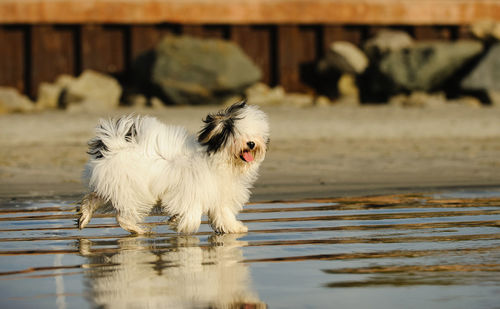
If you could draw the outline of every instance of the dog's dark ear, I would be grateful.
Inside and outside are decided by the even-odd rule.
[[[234,134],[234,119],[230,117],[225,117],[222,115],[213,115],[209,114],[203,121],[205,125],[200,131],[198,135],[198,141],[202,146],[206,146],[209,154],[215,153],[223,147],[224,147],[228,140],[231,135]]]
[[[246,105],[246,100],[243,100],[232,105],[226,109],[218,112],[217,114],[210,114],[202,121],[206,124],[198,134],[198,142],[202,145],[207,147],[207,153],[214,153],[225,146],[230,136],[234,134],[235,128],[235,121],[241,119],[240,116],[242,110]]]
[[[237,102],[232,105],[226,110],[226,114],[232,114],[237,113],[246,106],[247,102],[247,101],[245,98],[244,100]]]

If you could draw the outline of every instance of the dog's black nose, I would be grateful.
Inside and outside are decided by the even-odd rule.
[[[253,149],[255,147],[255,143],[252,141],[248,141],[250,142],[247,142],[248,147],[251,149]]]

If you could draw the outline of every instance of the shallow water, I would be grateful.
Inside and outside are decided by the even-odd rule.
[[[164,308],[387,308],[492,308],[500,305],[500,196],[498,192],[450,192],[431,195],[406,195],[309,201],[297,203],[265,203],[248,205],[239,217],[249,226],[250,232],[242,235],[214,235],[205,221],[197,235],[180,237],[161,223],[165,216],[152,216],[147,219],[155,234],[148,237],[132,237],[118,227],[112,215],[97,215],[85,230],[75,229],[75,203],[70,200],[3,200],[0,209],[0,308],[82,308],[86,307],[135,308],[157,307]]]

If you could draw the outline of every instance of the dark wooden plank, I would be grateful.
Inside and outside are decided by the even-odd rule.
[[[308,92],[312,90],[306,83],[308,78],[309,72],[317,57],[317,35],[316,28],[312,27],[308,27],[304,28],[297,25],[287,25],[285,26],[278,26],[277,33],[277,66],[278,82],[288,91],[306,91]]]
[[[274,80],[274,76],[272,76],[272,37],[273,27],[269,26],[252,26],[247,25],[243,26],[231,26],[230,39],[240,46],[243,50],[261,69],[263,74],[262,81],[267,84],[272,84]]]
[[[75,28],[58,26],[44,25],[32,26],[31,35],[31,45],[30,96],[36,97],[39,84],[43,82],[53,82],[60,74],[68,74],[72,75],[76,74],[76,60],[75,39],[76,33]]]
[[[210,38],[227,39],[229,36],[229,29],[227,26],[215,25],[182,25],[182,34],[197,37],[206,38]]]
[[[457,38],[460,39],[473,39],[474,37],[474,35],[472,34],[470,25],[462,25],[457,27]]]
[[[452,31],[451,27],[447,26],[414,26],[413,32],[415,39],[420,41],[431,40],[448,40],[452,38]]]
[[[125,71],[127,64],[127,44],[126,40],[127,28],[122,26],[83,25],[81,29],[81,65],[83,70],[90,69],[113,74]]]
[[[130,55],[132,59],[134,59],[141,54],[146,51],[151,50],[159,43],[161,39],[167,35],[171,34],[175,34],[177,31],[176,27],[172,25],[135,25],[130,27]]]
[[[354,44],[359,46],[362,42],[363,34],[363,29],[358,26],[352,26],[330,25],[324,25],[323,28],[323,48],[326,50],[332,42],[337,41],[346,41]]]
[[[27,35],[27,28],[19,26],[12,27],[6,26],[0,26],[0,86],[16,87],[21,92],[25,92],[27,89],[27,85],[25,80],[26,62],[25,64],[26,52],[26,48],[25,44]]]

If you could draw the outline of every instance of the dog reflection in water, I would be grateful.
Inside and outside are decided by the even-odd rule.
[[[97,307],[116,308],[267,308],[251,290],[250,274],[247,265],[241,262],[243,258],[241,248],[245,243],[236,239],[242,235],[227,234],[210,236],[208,246],[199,246],[199,238],[191,236],[178,236],[161,243],[155,242],[147,238],[127,238],[118,240],[118,251],[109,254],[109,249],[99,249],[99,243],[83,239],[79,241],[79,252],[88,259],[86,275],[92,301]]]

